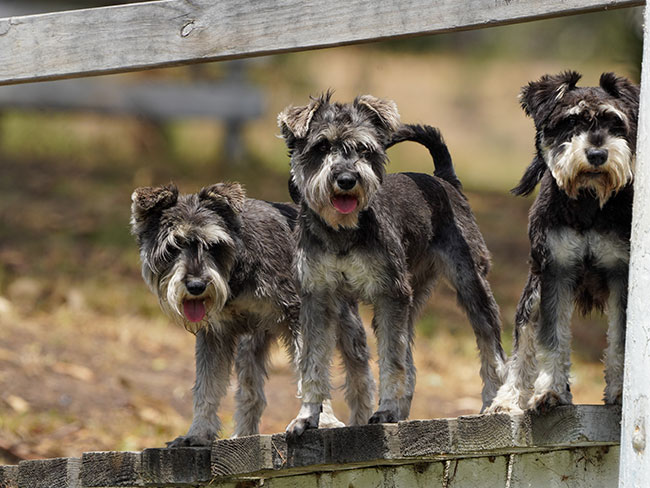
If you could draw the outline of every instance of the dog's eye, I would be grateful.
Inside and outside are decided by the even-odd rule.
[[[330,145],[329,141],[325,140],[319,142],[315,147],[314,145],[314,150],[315,152],[323,154],[329,152],[331,146]]]

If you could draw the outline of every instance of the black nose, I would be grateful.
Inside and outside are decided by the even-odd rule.
[[[203,281],[199,280],[191,280],[186,283],[186,287],[189,293],[193,295],[197,296],[201,294],[205,291],[206,287],[206,285]]]
[[[605,149],[597,149],[591,148],[586,151],[587,161],[593,166],[597,167],[603,165],[607,161],[608,157],[608,151]]]
[[[356,175],[346,172],[339,175],[336,179],[337,186],[342,190],[350,190],[356,185],[357,179]]]

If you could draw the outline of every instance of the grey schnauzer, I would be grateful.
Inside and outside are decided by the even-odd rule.
[[[569,404],[572,400],[569,384],[570,354],[570,320],[575,307],[585,315],[593,309],[608,311],[608,344],[605,354],[605,388],[604,399],[607,404],[620,404],[622,395],[630,230],[631,224],[639,90],[626,79],[610,73],[601,74],[599,87],[576,87],[581,75],[571,70],[554,76],[547,75],[523,88],[520,97],[522,108],[534,121],[536,129],[536,155],[513,193],[517,195],[529,195],[541,181],[540,191],[530,211],[529,232],[531,246],[529,275],[516,312],[514,347],[507,378],[489,411],[520,411],[527,408],[543,410],[558,404]]]
[[[485,277],[490,263],[488,251],[455,175],[447,147],[436,129],[418,126],[401,126],[395,103],[364,94],[348,104],[332,103],[329,92],[304,106],[289,107],[279,114],[278,121],[290,153],[293,194],[301,197],[296,260],[302,300],[300,316],[304,345],[300,361],[303,391],[303,404],[297,417],[288,427],[288,432],[299,436],[305,429],[317,427],[321,402],[328,398],[330,390],[329,373],[337,307],[351,298],[372,304],[374,311],[372,326],[377,336],[380,377],[380,396],[378,409],[369,419],[370,423],[395,422],[408,417],[415,384],[415,369],[411,352],[416,314],[429,296],[437,277],[443,276],[455,287],[459,303],[466,312],[475,331],[481,356],[482,396],[484,407],[490,404],[505,375],[504,355],[500,342],[499,311]],[[426,145],[434,158],[436,171],[433,175],[413,173],[385,174],[386,148],[405,139]]]
[[[276,338],[285,345],[294,365],[300,351],[299,317],[300,303],[292,263],[296,246],[293,232],[298,211],[294,205],[247,199],[241,186],[234,183],[221,183],[204,188],[196,194],[179,195],[174,185],[136,189],[132,197],[132,231],[139,243],[143,278],[159,299],[163,311],[176,322],[196,335],[196,382],[194,388],[194,416],[188,433],[167,444],[171,447],[190,445],[209,445],[221,429],[217,412],[221,400],[227,392],[233,360],[240,385],[236,393],[235,436],[257,434],[260,417],[266,405],[264,389],[270,347]],[[365,332],[354,301],[340,303],[338,318],[349,333],[337,340],[350,375],[371,377]],[[365,420],[372,408],[375,384],[350,381],[346,397],[352,407],[352,421]],[[326,402],[321,427],[342,426]]]

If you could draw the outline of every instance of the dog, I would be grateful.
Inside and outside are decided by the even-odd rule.
[[[570,358],[570,320],[575,307],[585,315],[593,309],[608,312],[608,344],[605,354],[605,404],[621,404],[622,397],[630,232],[631,226],[639,89],[627,80],[612,73],[602,73],[598,87],[576,87],[581,75],[571,70],[554,76],[546,75],[522,88],[520,99],[522,109],[534,120],[536,154],[517,187],[512,190],[515,195],[529,195],[540,182],[540,190],[529,214],[530,266],[527,281],[516,311],[513,351],[506,380],[489,411],[519,412],[526,409],[542,411],[554,406],[573,402],[569,382]]]
[[[209,445],[221,429],[217,413],[220,402],[227,391],[233,360],[239,382],[236,398],[234,437],[257,434],[260,418],[266,404],[264,389],[270,347],[276,339],[285,345],[294,366],[301,347],[299,320],[300,303],[292,262],[296,247],[293,231],[298,213],[296,206],[246,198],[243,188],[237,183],[220,183],[203,188],[197,193],[180,195],[174,185],[139,188],[133,192],[131,226],[140,248],[143,279],[158,297],[162,310],[174,321],[196,335],[196,382],[193,389],[194,403],[193,421],[187,434],[168,443],[169,447]],[[348,333],[337,340],[348,374],[354,376],[349,382],[345,397],[352,406],[351,423],[367,418],[372,409],[375,387],[369,367],[369,353],[364,329],[355,303],[349,301],[340,304],[337,317]],[[336,427],[344,425],[336,419],[329,404],[325,402],[321,427]]]
[[[321,402],[330,397],[329,368],[335,331],[335,312],[340,303],[351,298],[369,303],[375,308],[372,326],[377,336],[380,381],[378,410],[367,420],[371,423],[397,422],[408,417],[415,384],[415,370],[412,353],[414,321],[439,276],[446,277],[456,289],[459,303],[466,312],[474,329],[481,354],[482,397],[484,406],[489,406],[502,381],[506,359],[501,347],[499,311],[485,277],[490,265],[489,254],[455,174],[448,150],[438,131],[430,127],[402,126],[395,103],[368,95],[359,96],[351,103],[344,104],[331,102],[331,91],[303,106],[286,108],[277,118],[290,155],[292,195],[301,199],[296,260],[302,302],[300,316],[304,345],[299,362],[303,389],[303,403],[297,416],[286,429],[292,435],[301,435],[305,429],[317,427]],[[435,161],[436,173],[432,175],[413,173],[385,174],[386,148],[405,140],[414,140],[428,147]]]

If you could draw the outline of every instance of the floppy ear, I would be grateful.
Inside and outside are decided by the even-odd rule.
[[[178,188],[172,183],[165,186],[155,187],[142,187],[138,188],[133,192],[131,197],[132,201],[132,216],[133,220],[138,221],[142,220],[153,211],[161,211],[176,204],[178,196]]]
[[[292,200],[295,204],[300,204],[300,203],[302,199],[302,195],[292,176],[291,175],[288,181],[288,188],[289,194]]]
[[[617,76],[611,72],[606,72],[601,75],[599,83],[601,87],[605,92],[614,97],[623,99],[628,103],[637,108],[639,101],[639,87],[630,82],[627,78]]]
[[[390,132],[394,132],[401,126],[400,117],[397,107],[394,101],[390,100],[377,98],[371,95],[360,95],[354,101],[354,106],[363,111],[368,111],[377,121],[380,125]]]
[[[568,91],[575,89],[577,82],[583,77],[575,71],[566,71],[556,75],[544,75],[537,81],[531,82],[521,90],[519,98],[522,107],[525,112],[537,122],[543,119],[542,114],[548,114],[559,100],[560,101]]]
[[[246,198],[245,192],[242,186],[238,183],[226,182],[228,183],[219,183],[201,189],[199,193],[199,199],[213,202],[221,206],[226,205],[232,209],[235,213],[239,213],[242,211],[244,202]]]
[[[333,92],[329,90],[318,98],[310,97],[311,101],[308,105],[296,107],[294,106],[287,106],[278,116],[277,121],[287,145],[291,148],[296,139],[304,138],[308,133],[310,124],[314,115],[321,107],[329,102]]]
[[[526,196],[533,192],[535,188],[544,175],[547,169],[547,165],[539,155],[536,155],[533,160],[527,168],[518,185],[511,190],[511,193],[518,196]]]

